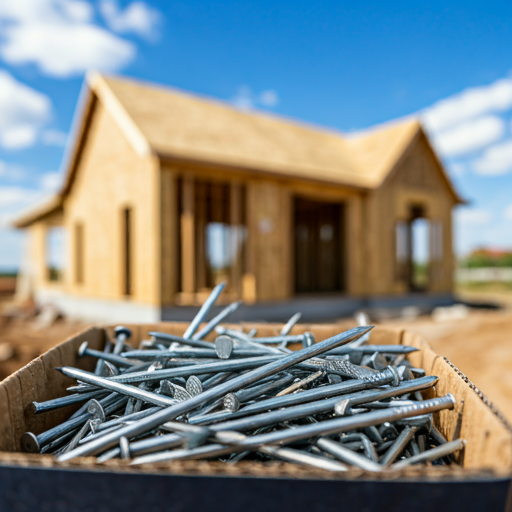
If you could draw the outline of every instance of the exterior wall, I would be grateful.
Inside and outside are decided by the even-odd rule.
[[[443,258],[431,275],[427,292],[452,292],[454,263],[452,245],[452,222],[451,213],[455,202],[442,176],[440,168],[425,138],[422,134],[403,156],[395,170],[379,189],[369,194],[365,203],[366,226],[365,231],[365,293],[369,296],[390,295],[408,293],[408,283],[397,279],[395,262],[395,223],[399,220],[407,220],[410,205],[421,205],[425,210],[427,219],[441,221],[443,237]]]
[[[259,174],[222,168],[209,168],[204,166],[163,164],[161,168],[162,253],[162,305],[182,304],[189,305],[203,301],[205,297],[191,290],[190,278],[193,257],[197,255],[195,249],[192,257],[186,255],[190,252],[192,221],[189,217],[192,213],[182,211],[187,206],[195,208],[185,196],[183,186],[178,190],[178,181],[203,180],[229,182],[236,187],[243,185],[245,189],[245,202],[242,206],[249,235],[246,242],[244,269],[241,281],[241,297],[246,303],[287,300],[294,296],[294,222],[293,199],[298,196],[315,200],[344,203],[345,207],[344,246],[343,264],[346,270],[346,295],[362,296],[364,292],[363,283],[364,266],[362,262],[363,240],[363,193],[341,187],[309,183],[302,181],[271,178],[264,178]],[[181,193],[182,213],[177,207]],[[189,278],[184,279],[183,272],[188,272]],[[175,243],[181,235],[181,244]]]
[[[74,184],[64,206],[64,225],[67,235],[67,271],[63,285],[63,291],[74,296],[123,301],[152,305],[160,305],[160,290],[159,277],[160,251],[159,192],[160,184],[159,167],[152,158],[140,158],[134,151],[112,118],[101,104],[97,102],[85,146],[81,156]],[[132,292],[130,297],[125,297],[123,287],[123,255],[122,210],[128,207],[132,209]],[[83,224],[84,234],[83,283],[77,283],[75,226],[78,222]]]
[[[292,262],[293,258],[292,247],[292,206],[290,189],[282,184],[270,181],[250,181],[247,192],[247,204],[249,245],[248,273],[255,285],[255,299],[261,301],[280,300],[292,297]]]
[[[292,201],[294,196],[298,196],[316,201],[337,202],[344,204],[345,208],[344,214],[343,259],[340,263],[345,269],[345,295],[359,297],[364,295],[364,274],[365,270],[363,258],[364,250],[363,242],[365,238],[364,225],[364,192],[338,186],[308,183],[297,181],[292,181],[287,184]],[[292,265],[290,290],[292,295],[294,290],[293,267],[294,256],[292,243],[290,260]],[[291,229],[294,229],[293,209],[292,207]],[[293,230],[291,236],[293,241]]]

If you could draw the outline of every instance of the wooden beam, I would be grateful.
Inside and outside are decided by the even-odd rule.
[[[170,170],[161,170],[161,185],[160,189],[161,193],[161,297],[162,303],[167,304],[174,302],[178,291],[179,271],[178,264],[179,256],[178,252],[179,244],[176,243],[179,236],[179,221],[177,181],[176,174]]]
[[[181,241],[182,255],[181,259],[182,265],[182,290],[185,296],[189,296],[191,298],[195,291],[195,240],[194,211],[195,207],[194,202],[194,182],[191,177],[184,175],[182,182],[182,201],[181,224]]]
[[[243,226],[242,213],[242,185],[237,182],[230,183],[230,214],[231,236],[231,250],[233,251],[234,257],[230,271],[230,288],[237,298],[241,298],[242,294],[242,274],[243,270],[242,266],[243,250],[242,245],[241,230]]]
[[[206,212],[207,202],[207,182],[196,182],[195,200],[196,230],[196,262],[197,290],[200,291],[207,288],[207,276],[206,253],[206,226],[207,216]]]
[[[245,303],[254,303],[258,298],[258,294],[256,280],[256,256],[258,232],[257,231],[257,219],[256,215],[258,202],[257,185],[254,181],[246,184],[246,216],[247,238],[245,244],[245,271],[242,280],[242,297]]]

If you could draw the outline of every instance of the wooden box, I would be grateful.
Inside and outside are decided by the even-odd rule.
[[[0,383],[0,511],[151,511],[269,511],[277,509],[295,511],[378,511],[512,510],[510,491],[512,460],[512,428],[481,392],[447,359],[437,355],[420,336],[398,329],[376,327],[371,334],[371,344],[404,344],[416,346],[420,350],[410,355],[412,365],[425,368],[427,375],[437,375],[440,379],[434,391],[438,396],[451,392],[456,398],[456,408],[435,414],[436,425],[449,440],[459,437],[466,438],[467,445],[457,467],[410,467],[403,471],[375,475],[356,469],[340,474],[278,462],[266,463],[241,462],[235,465],[212,462],[177,462],[131,467],[125,461],[113,460],[100,466],[93,457],[59,463],[51,456],[20,453],[20,435],[27,431],[38,434],[67,419],[74,409],[69,407],[38,415],[31,413],[31,401],[42,401],[66,395],[66,387],[73,383],[53,368],[68,365],[93,370],[96,361],[90,357],[77,358],[78,346],[87,340],[91,348],[102,348],[107,330],[112,337],[113,326],[91,327],[58,345]],[[150,325],[131,325],[134,346],[150,331],[155,330],[182,335],[188,324],[175,322]],[[296,325],[292,334],[311,331],[319,341],[341,332],[340,325]],[[276,335],[282,326],[274,324],[244,324],[245,329],[256,327],[260,336]]]

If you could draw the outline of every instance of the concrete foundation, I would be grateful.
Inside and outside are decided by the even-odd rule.
[[[283,302],[263,302],[250,305],[241,305],[239,309],[228,318],[230,322],[248,321],[253,322],[284,322],[297,312],[302,312],[302,322],[325,322],[351,316],[358,310],[365,310],[372,320],[403,316],[413,316],[430,313],[436,306],[448,306],[455,303],[454,296],[450,294],[422,294],[418,293],[397,297],[352,298],[340,296],[309,296],[297,297],[292,300]],[[129,301],[97,299],[66,294],[57,290],[44,289],[37,292],[36,302],[41,305],[50,303],[54,305],[67,317],[95,323],[155,323],[161,321],[190,321],[199,310],[199,306],[186,306],[158,307]],[[225,306],[215,306],[210,314],[210,318]]]
[[[44,290],[38,290],[36,297],[36,302],[41,305],[50,303],[54,305],[67,317],[88,322],[101,323],[152,323],[159,322],[161,311],[159,307],[138,303],[131,301],[95,299],[95,298],[77,296],[68,294],[55,290]]]
[[[351,316],[358,310],[363,310],[367,312],[372,320],[377,320],[405,315],[409,316],[430,313],[435,307],[452,305],[456,302],[452,293],[433,294],[406,294],[399,297],[394,296],[367,298],[358,298],[338,296],[311,296],[297,297],[290,301],[282,302],[268,302],[249,305],[243,305],[233,314],[228,319],[233,322],[243,321],[286,322],[294,313],[302,312],[301,322],[325,322]],[[200,307],[163,307],[161,313],[161,320],[166,321],[190,321],[197,312]],[[214,307],[212,314],[220,311],[222,307]]]

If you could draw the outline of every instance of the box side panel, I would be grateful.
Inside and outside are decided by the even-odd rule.
[[[0,386],[0,405],[7,406],[2,408],[6,422],[2,422],[2,429],[10,430],[0,441],[1,449],[9,451],[20,450],[20,436],[25,432],[29,431],[38,434],[66,420],[77,406],[60,409],[37,415],[33,413],[31,405],[33,401],[39,402],[66,395],[66,387],[75,384],[73,380],[64,376],[54,368],[66,365],[73,365],[89,371],[93,370],[96,362],[91,358],[77,358],[78,345],[87,340],[92,348],[100,348],[103,343],[103,330],[96,328],[91,328],[55,347],[10,376]],[[9,418],[5,414],[8,410]]]
[[[0,452],[7,451],[15,450],[14,431],[11,421],[10,412],[11,407],[5,382],[0,385]]]
[[[480,468],[487,467],[501,470],[510,469],[512,465],[512,434],[510,428],[495,411],[486,397],[460,372],[445,358],[436,354],[420,336],[406,331],[404,335],[403,343],[419,347],[422,351],[411,354],[409,359],[414,366],[423,367],[428,375],[435,375],[439,377],[439,381],[435,389],[437,397],[450,393],[456,398],[456,404],[454,410],[444,410],[435,416],[436,425],[448,440],[463,438],[467,440],[463,458],[460,462],[465,468]]]

